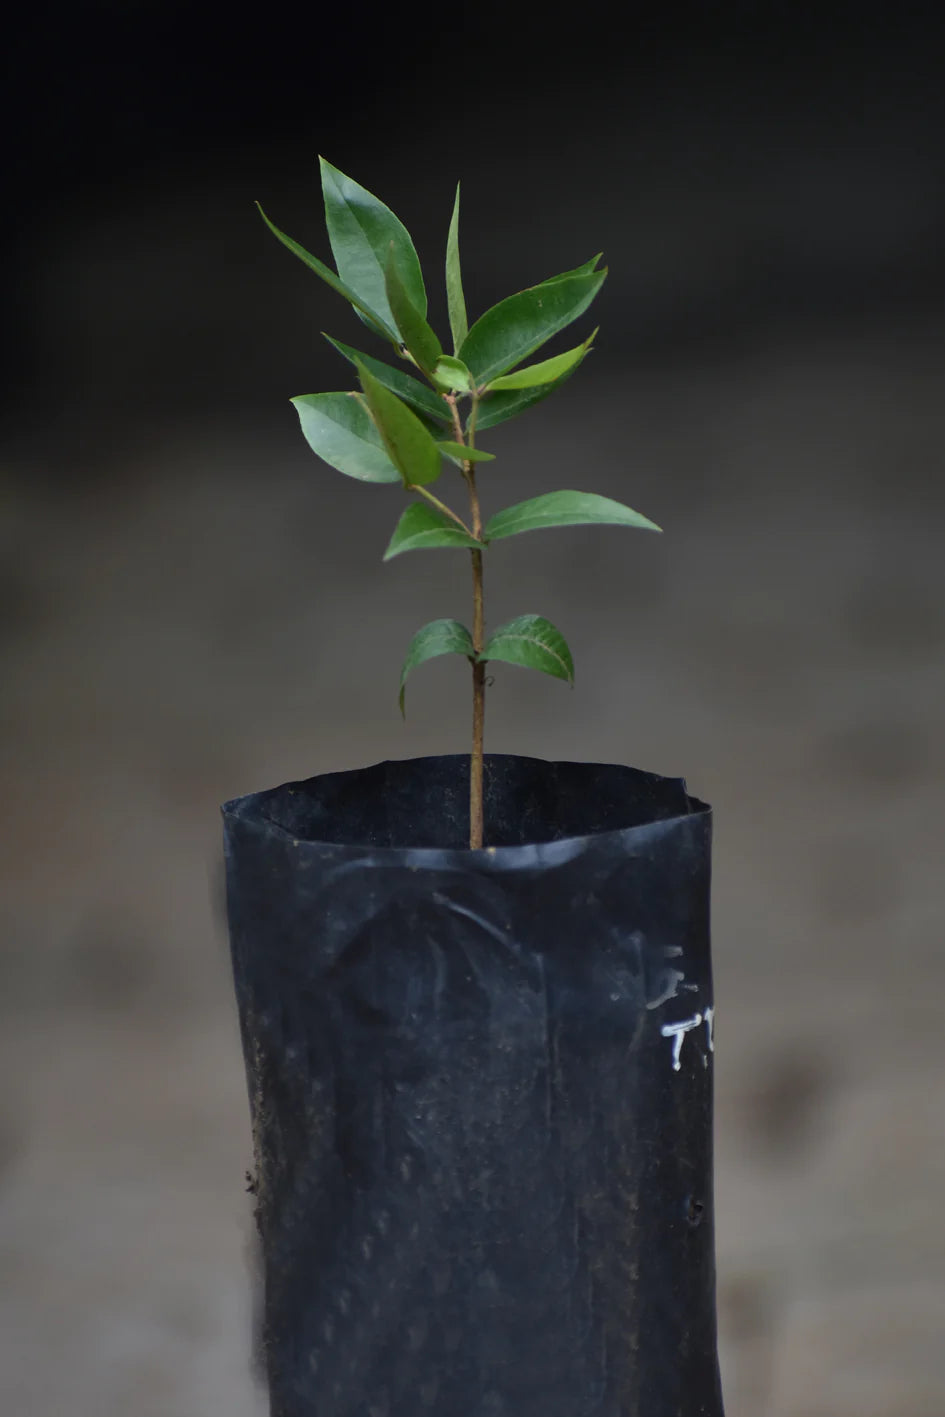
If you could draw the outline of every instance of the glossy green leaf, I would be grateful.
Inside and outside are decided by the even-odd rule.
[[[455,547],[482,548],[482,543],[471,536],[451,518],[427,502],[410,504],[401,517],[383,558],[385,562],[404,552],[413,550]]]
[[[532,365],[522,367],[509,374],[500,376],[490,383],[489,389],[495,391],[528,389],[555,382],[564,375],[571,372],[581,363],[588,352],[598,331],[596,328],[583,343],[568,351]]]
[[[601,258],[602,253],[598,253],[588,261],[571,270],[549,278],[549,281],[564,279],[574,275],[580,275],[589,273],[595,270]]]
[[[484,540],[495,540],[537,529],[584,524],[602,524],[617,525],[660,532],[661,528],[645,517],[617,501],[600,495],[573,491],[559,491],[538,496],[500,511],[490,518],[483,530]]]
[[[607,274],[605,270],[561,276],[533,287],[507,298],[488,311],[473,325],[459,352],[481,386],[508,371],[583,313],[597,294]]]
[[[342,280],[326,265],[274,225],[257,202],[257,207],[267,226],[280,241],[333,289],[349,301],[367,324],[399,347],[400,341],[391,318],[388,322],[357,293]]]
[[[574,667],[571,652],[561,632],[546,619],[536,615],[522,615],[499,627],[489,638],[479,659],[483,661],[497,660],[535,669],[574,684]]]
[[[442,453],[450,458],[477,463],[495,460],[495,455],[480,449],[472,448],[460,443],[449,441],[440,441],[437,445]]]
[[[448,233],[446,260],[446,283],[449,318],[454,345],[454,354],[458,352],[468,333],[468,322],[461,275],[458,232],[459,226],[460,196],[460,185],[457,184],[454,206]]]
[[[419,310],[414,305],[397,269],[395,250],[391,243],[385,273],[385,288],[390,308],[404,344],[420,368],[429,374],[435,367],[443,352],[439,339]]]
[[[339,276],[390,329],[396,328],[396,321],[390,308],[386,291],[385,272],[390,244],[394,244],[398,272],[413,304],[422,314],[426,315],[427,301],[419,260],[409,233],[390,209],[366,189],[320,157],[321,179],[329,238]]]
[[[359,362],[356,366],[367,403],[389,457],[400,473],[405,486],[425,485],[436,481],[441,471],[441,455],[433,437],[414,412],[368,370],[366,366]]]
[[[449,410],[443,400],[425,385],[411,375],[383,363],[325,334],[327,341],[355,366],[360,362],[384,385],[426,418],[444,424],[451,423]]]
[[[489,392],[483,395],[479,405],[476,427],[478,432],[483,432],[515,417],[542,401],[555,391],[571,377],[576,369],[571,369],[552,383],[532,389],[499,391],[495,393]]]
[[[462,393],[471,392],[473,385],[472,375],[466,365],[454,357],[444,355],[438,361],[432,372],[432,379],[437,386],[447,392],[456,391]]]
[[[347,393],[323,393],[295,398],[291,401],[299,416],[303,433],[312,450],[332,467],[348,476],[367,482],[392,483],[401,481],[400,473],[386,452],[380,435],[370,415],[357,396]]]
[[[440,619],[425,624],[414,636],[408,648],[401,672],[399,701],[401,713],[405,712],[405,687],[408,676],[418,665],[435,657],[455,653],[470,658],[475,654],[470,633],[460,622],[450,619]]]

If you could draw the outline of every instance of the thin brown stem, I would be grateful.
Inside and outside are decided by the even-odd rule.
[[[472,663],[473,703],[472,748],[470,762],[470,849],[478,849],[483,846],[484,828],[483,776],[484,762],[485,664],[478,658],[485,645],[484,624],[483,562],[482,550],[471,549],[473,589],[473,616],[472,637],[476,658]],[[478,541],[482,533],[482,521],[475,476],[475,465],[470,461],[465,461],[463,473],[469,492],[472,534]],[[450,401],[457,441],[465,442],[455,398]],[[474,424],[476,403],[474,399],[471,428]],[[472,435],[467,445],[472,447]]]
[[[484,757],[485,675],[485,664],[479,660],[473,662],[473,739],[470,763],[470,849],[478,849],[483,846],[484,826],[483,779]],[[472,555],[481,557],[481,553],[473,551]]]
[[[485,696],[485,664],[477,657],[472,666],[473,692],[473,727],[470,769],[470,848],[475,849],[483,846],[484,820],[483,789]],[[484,616],[482,551],[471,550],[473,584],[473,644],[478,657],[484,646]],[[471,497],[475,497],[474,485],[470,486]]]
[[[470,770],[470,846],[474,849],[483,846],[484,820],[483,789],[485,694],[485,664],[478,658],[484,647],[483,557],[480,549],[471,550],[473,586],[473,616],[472,639],[477,658],[473,663],[473,737]],[[471,463],[466,465],[466,478],[469,491],[473,534],[478,540],[481,535],[482,525],[474,468]]]
[[[461,444],[465,442],[462,425],[458,410],[457,399],[455,395],[444,395],[444,398],[450,409],[456,441]]]

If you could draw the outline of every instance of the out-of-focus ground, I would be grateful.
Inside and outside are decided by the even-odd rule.
[[[796,174],[723,167],[703,177],[698,199],[665,190],[659,170],[610,203],[593,195],[567,212],[550,165],[532,178],[561,220],[540,271],[527,263],[527,205],[510,197],[506,235],[516,252],[488,298],[587,257],[601,225],[614,277],[599,302],[600,348],[565,392],[484,441],[501,457],[482,477],[488,507],[568,485],[621,497],[664,525],[664,538],[598,529],[555,532],[495,548],[488,589],[492,620],[535,609],[562,626],[576,651],[578,688],[500,667],[488,706],[488,747],[552,757],[612,760],[683,776],[716,810],[714,925],[717,1007],[717,1235],[722,1359],[729,1417],[932,1417],[945,1411],[945,883],[943,877],[945,622],[943,365],[939,300],[870,298],[928,255],[925,168],[808,156]],[[466,675],[449,661],[423,668],[412,683],[406,727],[395,708],[400,655],[415,626],[434,615],[466,615],[466,565],[448,554],[379,562],[401,502],[396,490],[353,484],[315,462],[281,397],[307,390],[300,356],[273,404],[191,400],[177,419],[159,408],[189,339],[183,289],[222,350],[256,311],[267,340],[284,320],[289,350],[302,347],[299,314],[358,344],[358,325],[286,255],[284,266],[239,233],[231,267],[215,263],[221,224],[254,220],[249,205],[205,193],[202,213],[168,189],[131,215],[103,247],[101,216],[46,252],[36,321],[51,393],[33,437],[10,436],[0,476],[0,747],[5,829],[0,875],[0,1407],[10,1417],[254,1417],[264,1406],[251,1374],[252,1282],[248,1115],[221,911],[219,803],[230,796],[319,771],[466,746]],[[785,296],[745,321],[743,266],[776,265],[784,253]],[[426,207],[419,175],[399,199],[392,178],[382,193],[406,218]],[[846,292],[841,308],[801,309],[808,281]],[[711,310],[704,332],[673,335],[682,310]],[[480,223],[482,260],[492,261],[503,233]],[[682,172],[684,134],[662,136]],[[640,319],[660,346],[651,358],[639,345]],[[307,235],[320,230],[313,186]]]

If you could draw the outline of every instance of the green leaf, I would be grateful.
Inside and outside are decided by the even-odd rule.
[[[450,325],[454,344],[454,354],[458,352],[468,333],[468,322],[461,275],[458,234],[460,202],[460,186],[458,182],[448,235],[446,258],[446,284]]]
[[[487,392],[480,402],[476,425],[477,432],[483,432],[515,417],[546,398],[568,380],[575,371],[571,369],[552,383],[532,389],[513,391]]]
[[[588,261],[573,269],[553,277],[548,278],[549,281],[564,279],[574,275],[580,275],[589,273],[595,270],[601,258],[602,253],[598,253]]]
[[[583,360],[590,349],[598,331],[596,328],[583,343],[568,351],[535,364],[521,368],[512,373],[500,376],[487,387],[491,390],[517,390],[535,387],[554,382],[563,375],[572,372]]]
[[[396,216],[371,193],[320,157],[321,177],[329,239],[340,277],[390,329],[397,327],[386,293],[385,273],[390,243],[394,243],[398,272],[415,307],[425,316],[427,301],[419,260],[410,235]]]
[[[391,242],[385,273],[385,287],[390,308],[405,346],[421,369],[429,375],[442,355],[442,347],[438,338],[422,314],[413,304],[397,269],[394,246]]]
[[[393,326],[392,317],[389,323],[358,294],[343,281],[327,266],[275,226],[257,202],[258,210],[271,231],[285,246],[336,291],[347,299],[369,326],[399,347],[400,340]]]
[[[414,636],[408,648],[401,672],[399,701],[401,713],[405,713],[405,688],[407,679],[412,670],[425,661],[438,656],[455,653],[472,658],[475,653],[470,633],[460,622],[450,619],[440,619],[425,624]]]
[[[369,414],[357,397],[349,393],[324,393],[297,397],[291,400],[299,416],[303,434],[315,453],[336,470],[363,481],[378,483],[392,483],[401,481],[400,473],[386,453],[380,435]]]
[[[436,481],[441,471],[441,454],[431,434],[412,410],[370,373],[366,366],[358,362],[356,366],[367,403],[389,457],[400,473],[405,486],[425,485]]]
[[[497,629],[489,638],[479,659],[483,661],[497,660],[535,669],[574,684],[574,667],[571,652],[561,632],[546,619],[536,615],[523,615],[512,620]]]
[[[451,356],[444,355],[438,360],[431,376],[436,386],[448,392],[457,391],[463,393],[468,393],[472,391],[473,381],[470,371],[461,361]]]
[[[413,503],[405,510],[398,523],[383,559],[387,561],[404,552],[414,550],[453,547],[482,548],[483,544],[470,535],[455,521],[435,507],[426,502]]]
[[[411,375],[383,363],[325,334],[327,341],[355,366],[360,362],[384,385],[426,418],[445,424],[451,423],[449,412],[442,399]]]
[[[459,443],[450,441],[441,441],[436,444],[442,453],[454,460],[467,461],[474,463],[485,462],[495,460],[495,455],[488,452]]]
[[[483,530],[484,540],[494,540],[537,529],[584,524],[608,524],[658,531],[662,529],[645,517],[617,501],[600,495],[573,491],[559,491],[538,496],[500,511],[490,518]]]
[[[512,368],[583,313],[597,294],[607,274],[606,270],[562,276],[535,286],[505,299],[484,314],[472,327],[459,352],[479,384],[485,384]]]

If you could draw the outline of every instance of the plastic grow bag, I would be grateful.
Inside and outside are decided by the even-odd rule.
[[[623,767],[486,757],[486,848],[467,849],[468,758],[456,755],[398,762],[323,776],[237,799],[224,807],[230,936],[253,1125],[256,1204],[264,1261],[264,1340],[272,1417],[722,1417],[716,1343],[711,1141],[713,1008],[708,931],[711,812],[677,781]]]

